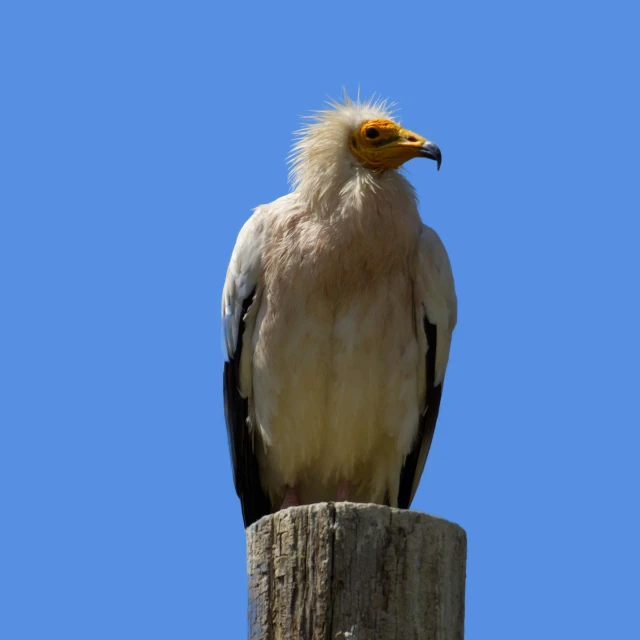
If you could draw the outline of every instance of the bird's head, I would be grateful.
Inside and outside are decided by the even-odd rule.
[[[424,137],[403,127],[393,119],[391,110],[384,101],[355,102],[345,95],[344,103],[330,102],[329,108],[315,113],[300,131],[291,156],[291,177],[294,188],[314,199],[339,191],[344,184],[355,176],[375,180],[397,170],[408,160],[421,157],[435,160],[439,170],[441,162],[441,153],[438,147]]]
[[[365,167],[374,171],[383,171],[398,168],[407,161],[413,158],[422,157],[436,160],[439,170],[441,162],[441,152],[437,146],[423,137],[411,131],[404,128],[397,123],[389,119],[367,119],[354,129],[349,137],[349,148],[354,157]]]

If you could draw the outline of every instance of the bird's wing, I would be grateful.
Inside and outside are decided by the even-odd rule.
[[[233,468],[235,489],[241,501],[244,523],[248,526],[271,511],[270,502],[260,483],[258,462],[254,447],[254,436],[249,424],[249,397],[251,392],[253,344],[252,339],[258,310],[261,302],[262,264],[262,254],[267,232],[267,212],[259,207],[240,231],[228,269],[222,297],[222,317],[224,348],[226,352],[223,379],[225,410],[229,447]]]
[[[414,447],[407,457],[401,474],[398,501],[398,507],[409,508],[418,486],[431,445],[439,410],[446,367],[448,362],[452,333],[457,320],[457,302],[452,271],[447,253],[437,233],[428,226],[423,225],[419,245],[415,297],[417,331],[422,353],[425,359],[424,375],[420,377],[425,391],[424,406]]]

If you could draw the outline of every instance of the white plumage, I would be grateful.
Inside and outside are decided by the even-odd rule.
[[[424,156],[441,161],[438,147],[394,123],[384,104],[346,102],[321,112],[301,133],[292,153],[292,193],[257,209],[241,230],[230,263],[223,292],[222,315],[228,361],[225,365],[225,405],[236,488],[242,503],[245,525],[278,508],[285,498],[303,503],[332,500],[348,491],[348,499],[408,507],[416,490],[431,443],[456,315],[456,297],[448,256],[437,234],[420,221],[414,189],[396,168],[411,157]]]

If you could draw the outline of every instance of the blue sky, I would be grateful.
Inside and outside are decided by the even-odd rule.
[[[1,443],[0,637],[11,639],[245,638],[244,532],[229,465],[221,399],[220,292],[236,235],[252,208],[287,192],[286,154],[300,118],[345,88],[397,101],[403,124],[440,144],[443,170],[420,162],[407,168],[420,197],[422,218],[439,231],[448,248],[456,277],[460,309],[439,425],[414,507],[460,523],[468,532],[467,638],[629,638],[637,628],[639,444],[638,382],[639,173],[638,10],[629,2],[499,2],[479,2],[214,4],[210,3],[5,3],[0,11],[0,145]]]

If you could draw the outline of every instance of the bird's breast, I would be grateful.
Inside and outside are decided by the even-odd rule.
[[[301,473],[323,478],[327,481],[372,475],[364,471],[371,460],[391,455],[395,459],[409,451],[418,423],[421,394],[418,388],[418,370],[421,361],[415,330],[411,273],[405,264],[384,272],[362,266],[361,272],[345,272],[339,256],[333,256],[334,266],[320,265],[300,256],[295,275],[280,273],[265,281],[263,312],[256,327],[253,373],[253,399],[254,422],[268,451],[265,462],[286,483],[298,482]]]

